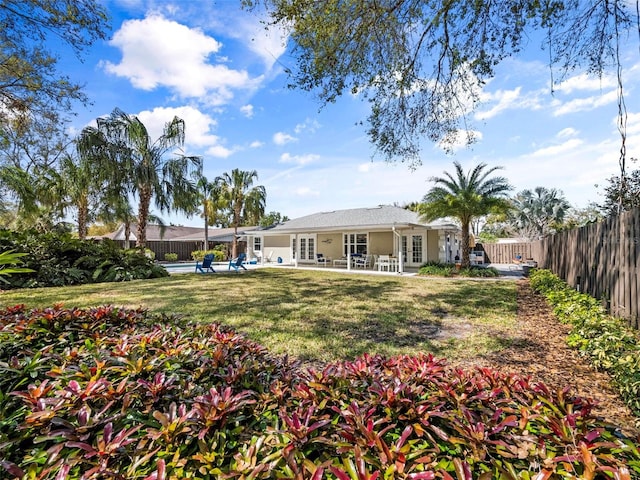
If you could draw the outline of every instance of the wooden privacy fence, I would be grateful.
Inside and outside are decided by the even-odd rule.
[[[503,244],[482,244],[482,248],[485,253],[485,263],[499,263],[506,264],[513,263],[513,261],[519,254],[523,260],[524,259],[532,258],[532,243],[507,243]]]
[[[159,261],[165,260],[165,253],[174,253],[178,254],[178,260],[182,261],[187,260],[192,260],[191,252],[202,249],[203,241],[168,241],[146,241],[147,247],[155,253],[155,259]],[[123,248],[125,241],[119,240],[115,242]],[[130,242],[132,248],[135,246],[135,241]]]
[[[636,209],[598,223],[559,233],[532,243],[532,257],[538,262],[539,266],[550,270],[574,287],[602,301],[613,315],[627,319],[632,326],[640,328],[639,312],[640,290],[640,209]]]

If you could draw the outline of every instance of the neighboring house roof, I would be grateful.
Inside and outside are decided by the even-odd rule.
[[[350,230],[372,228],[403,228],[415,226],[424,227],[432,229],[450,229],[455,230],[459,229],[454,223],[447,221],[425,222],[421,220],[418,213],[399,207],[383,205],[371,208],[360,208],[322,212],[290,220],[274,227],[263,233],[268,234],[278,234],[291,232],[327,230]]]
[[[148,224],[146,232],[148,241],[203,241],[204,237],[204,227],[167,226],[162,229],[158,224]],[[234,228],[209,228],[209,241],[231,242],[234,232]],[[121,225],[116,231],[105,235],[96,236],[96,238],[109,238],[113,240],[125,240],[124,229],[124,225]],[[255,226],[239,227],[237,235],[242,235],[246,232],[259,228]],[[136,241],[137,224],[131,224],[131,228],[130,241]]]

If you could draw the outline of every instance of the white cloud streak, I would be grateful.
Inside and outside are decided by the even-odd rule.
[[[294,137],[286,133],[282,132],[278,132],[273,135],[273,141],[276,145],[280,145],[281,146],[291,142],[297,141],[298,140]]]

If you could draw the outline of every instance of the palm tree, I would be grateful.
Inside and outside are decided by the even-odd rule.
[[[564,221],[566,215],[570,208],[570,204],[564,197],[562,192],[554,188],[548,189],[540,186],[532,190],[524,190],[518,193],[513,200],[513,208],[509,216],[509,222],[518,232],[522,236],[532,239],[540,239],[552,232]]]
[[[258,177],[256,170],[248,171],[244,171],[237,169],[233,169],[230,174],[226,173],[216,179],[216,183],[220,186],[220,194],[222,200],[231,213],[234,236],[232,246],[232,257],[237,257],[237,232],[240,225],[252,221],[256,222],[264,214],[266,203],[266,190],[264,186],[259,185],[254,187],[253,184]]]
[[[487,169],[487,164],[481,163],[465,174],[459,162],[454,162],[456,176],[444,171],[444,177],[431,177],[430,181],[436,184],[423,198],[422,218],[428,221],[432,221],[439,218],[452,217],[456,218],[460,221],[462,229],[462,267],[469,267],[469,228],[473,218],[490,213],[508,209],[510,204],[505,194],[512,189],[506,178],[502,177],[487,178],[502,167],[494,167]]]
[[[47,166],[38,166],[29,171],[14,165],[0,166],[0,187],[3,196],[2,201],[6,210],[10,205],[7,197],[15,199],[16,203],[13,211],[14,215],[12,220],[13,228],[19,229],[26,228],[34,228],[41,231],[49,231],[53,229],[63,212],[58,185],[55,178],[56,172]]]
[[[61,201],[63,210],[71,208],[76,210],[76,216],[78,236],[81,240],[86,238],[89,224],[93,219],[93,213],[98,209],[102,191],[101,184],[94,165],[90,158],[81,154],[76,156],[66,153],[61,159],[58,171],[54,173],[57,193]]]
[[[101,166],[101,170],[110,183],[110,189],[124,195],[131,193],[138,196],[137,247],[146,246],[146,227],[149,219],[151,200],[162,212],[171,210],[191,213],[197,200],[197,189],[190,177],[197,178],[200,174],[202,167],[201,157],[180,155],[170,159],[164,158],[167,153],[184,145],[185,133],[185,122],[177,116],[165,124],[161,136],[154,141],[145,126],[137,117],[115,109],[108,118],[97,118],[97,128],[87,127],[84,132],[86,136],[81,148],[86,149]]]
[[[202,209],[201,215],[204,221],[204,250],[208,250],[209,246],[208,239],[208,228],[210,224],[211,215],[216,208],[219,202],[219,197],[220,189],[217,181],[211,182],[205,177],[201,176],[197,182],[196,186],[197,186]]]

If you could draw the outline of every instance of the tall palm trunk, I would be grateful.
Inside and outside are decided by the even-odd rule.
[[[466,268],[470,266],[470,250],[469,246],[470,242],[470,237],[469,233],[470,221],[469,219],[463,219],[462,224],[462,229],[461,236],[462,234],[461,243],[462,252],[461,263],[461,267]]]
[[[150,187],[145,186],[140,188],[138,217],[137,236],[137,241],[136,246],[142,248],[146,247],[146,230],[150,207],[151,198],[152,196]]]
[[[234,235],[232,243],[232,258],[237,258],[238,252],[238,229],[240,222],[241,215],[241,211],[237,206],[234,210]],[[237,203],[238,207],[240,202]]]
[[[88,217],[89,215],[88,210],[89,210],[87,198],[85,194],[80,200],[77,207],[78,209],[78,216],[77,220],[78,226],[78,235],[80,239],[85,240],[88,232]]]

